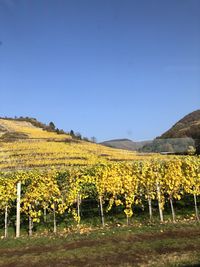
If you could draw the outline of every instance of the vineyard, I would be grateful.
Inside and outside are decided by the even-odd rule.
[[[71,139],[73,138],[69,135],[63,134],[57,134],[54,132],[47,132],[26,122],[10,120],[0,119],[1,128],[0,129],[0,170],[4,171],[17,170],[27,170],[35,168],[44,169],[53,166],[58,169],[62,167],[71,166],[86,166],[101,163],[117,161],[130,161],[137,158],[142,158],[134,152],[109,148],[94,143]],[[18,136],[14,140],[13,136]],[[2,127],[3,131],[1,131]]]
[[[196,156],[163,156],[154,154],[141,155],[133,152],[109,148],[93,143],[74,140],[69,135],[63,134],[49,133],[26,122],[18,122],[0,119],[2,131],[0,145],[0,212],[4,222],[4,237],[8,236],[9,217],[14,216],[16,227],[16,236],[20,237],[20,223],[27,224],[29,235],[32,235],[34,226],[47,223],[49,215],[52,215],[53,232],[57,232],[57,217],[59,221],[64,220],[67,216],[71,216],[77,225],[81,225],[81,210],[84,202],[95,203],[99,211],[102,227],[105,227],[105,214],[118,206],[126,218],[127,224],[134,215],[135,208],[140,207],[141,210],[148,209],[150,222],[154,219],[153,206],[158,208],[160,221],[164,222],[164,212],[166,204],[169,203],[171,210],[172,221],[176,222],[176,214],[174,202],[187,201],[188,197],[193,199],[196,220],[199,220],[197,203],[200,192],[200,158]],[[5,140],[5,131],[7,135],[11,133],[25,135],[17,140]]]
[[[197,197],[200,193],[200,159],[195,157],[185,157],[165,160],[136,160],[131,163],[103,163],[85,167],[72,167],[67,169],[59,170],[52,168],[48,170],[38,170],[7,172],[2,172],[0,180],[0,206],[1,212],[5,214],[5,236],[7,236],[7,226],[9,210],[13,210],[16,202],[20,204],[21,214],[26,217],[29,222],[29,235],[32,235],[32,230],[34,222],[38,224],[41,220],[45,222],[47,214],[52,213],[53,215],[54,232],[56,232],[56,216],[65,216],[70,213],[77,225],[81,223],[81,205],[84,200],[89,199],[95,200],[98,205],[100,210],[102,226],[104,226],[104,212],[110,210],[115,206],[121,206],[127,219],[127,223],[134,214],[134,207],[139,206],[143,207],[148,205],[149,213],[149,218],[151,221],[153,217],[152,208],[152,202],[157,202],[161,221],[163,223],[163,212],[166,202],[169,201],[171,206],[172,220],[175,221],[176,217],[173,202],[181,200],[186,196],[191,195],[194,199],[194,207],[196,219],[199,220],[197,204]]]

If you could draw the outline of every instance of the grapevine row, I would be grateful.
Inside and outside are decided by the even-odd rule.
[[[148,203],[150,220],[152,220],[152,200],[157,201],[158,205],[161,223],[163,220],[163,212],[166,202],[169,201],[171,208],[173,221],[176,220],[174,205],[174,200],[179,200],[186,195],[192,195],[194,198],[194,207],[197,220],[199,220],[197,201],[197,197],[200,193],[200,158],[193,156],[188,156],[184,157],[176,157],[167,159],[136,160],[130,163],[121,162],[117,163],[101,163],[90,166],[65,168],[60,170],[53,168],[43,171],[35,169],[36,170],[9,172],[0,172],[0,213],[4,214],[5,222],[5,238],[8,234],[8,218],[11,208],[15,205],[17,198],[17,184],[21,186],[20,212],[26,215],[29,221],[29,234],[32,235],[33,222],[39,222],[42,216],[46,221],[46,213],[52,212],[54,215],[54,232],[56,232],[56,214],[71,213],[77,223],[80,223],[80,209],[81,201],[88,198],[96,199],[99,203],[102,223],[104,227],[104,210],[108,211],[112,209],[113,205],[122,206],[128,222],[133,215],[135,205],[143,205],[146,200]]]

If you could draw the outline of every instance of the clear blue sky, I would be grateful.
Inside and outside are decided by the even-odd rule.
[[[129,138],[135,140],[151,139],[161,134],[179,119],[188,113],[200,108],[200,0],[64,0],[0,0],[0,116],[30,116],[46,123],[53,121],[57,127],[62,128],[67,131],[71,129],[88,137],[95,136],[99,141],[117,138]]]

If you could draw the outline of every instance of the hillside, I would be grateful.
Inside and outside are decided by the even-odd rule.
[[[167,131],[164,133],[159,137],[160,139],[173,138],[186,138],[188,137],[193,139],[195,144],[194,145],[196,148],[198,155],[200,152],[200,110],[197,110],[191,113],[190,113],[184,117],[175,124]]]
[[[153,140],[152,141],[134,142],[128,139],[118,139],[106,141],[101,143],[102,144],[109,147],[124,149],[142,152],[155,153],[165,152],[166,153],[187,153],[192,147],[196,148],[197,152],[200,153],[200,110],[197,110],[185,116],[185,117],[180,120],[167,131],[160,136]]]
[[[0,119],[0,135],[1,141],[7,141],[23,139],[36,139],[40,140],[45,139],[56,140],[71,139],[71,135],[62,134],[58,134],[55,132],[50,132],[46,130],[45,131],[42,127],[38,127],[34,125],[30,122],[26,121],[6,119]]]
[[[129,139],[112,139],[114,140],[110,140],[102,142],[100,144],[110,147],[114,148],[123,149],[129,150],[136,151],[141,148],[145,145],[151,143],[151,141],[147,141],[135,142]]]
[[[187,115],[180,120],[175,124],[167,131],[160,136],[155,139],[154,139],[152,143],[146,145],[140,149],[143,152],[155,152],[180,153],[186,153],[192,149],[192,148],[196,148],[197,153],[199,153],[200,151],[200,110],[197,110]]]
[[[101,163],[109,161],[129,161],[138,157],[134,152],[106,147],[101,145],[81,140],[73,139],[70,135],[64,134],[58,134],[55,132],[50,132],[40,127],[38,127],[27,121],[6,119],[0,119],[0,171],[25,169],[40,168],[48,168],[53,166],[57,168],[60,168],[68,166],[83,166],[101,162]]]
[[[200,139],[200,110],[197,110],[187,115],[180,120],[169,129],[169,130],[162,134],[159,138],[163,139],[168,138],[179,138],[190,137],[194,139]]]

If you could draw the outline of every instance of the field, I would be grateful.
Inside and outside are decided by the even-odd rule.
[[[142,158],[135,153],[135,152],[110,148],[90,142],[84,142],[86,141],[72,139],[71,135],[63,134],[58,134],[54,132],[48,132],[40,128],[33,126],[30,122],[19,121],[0,119],[0,171],[19,170],[24,170],[36,168],[45,169],[50,167],[48,166],[53,166],[56,168],[61,168],[71,166],[85,166],[94,164],[98,162],[130,161],[137,158]]]
[[[142,224],[134,226],[111,226],[104,229],[100,228],[80,228],[78,233],[65,233],[61,232],[57,235],[37,236],[31,238],[23,237],[19,239],[9,239],[0,241],[0,266],[4,267],[37,266],[130,266],[167,266],[200,266],[200,226],[194,220],[186,223],[172,224],[154,224],[148,225]]]
[[[200,227],[199,223],[200,167],[200,156],[163,156],[156,154],[141,155],[134,152],[109,148],[89,142],[73,139],[70,135],[44,131],[26,122],[0,119],[1,133],[0,142],[0,266],[149,266],[200,266]]]

